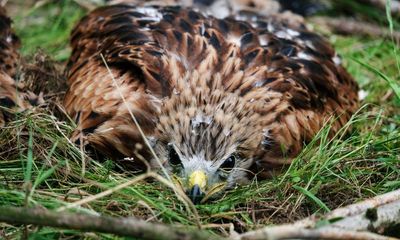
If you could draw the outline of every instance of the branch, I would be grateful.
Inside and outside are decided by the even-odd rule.
[[[202,240],[211,239],[224,239],[204,231],[195,229],[194,230],[177,228],[160,224],[151,223],[131,217],[127,218],[117,218],[105,216],[97,216],[84,214],[64,212],[52,212],[42,208],[24,208],[0,206],[0,221],[17,224],[32,224],[42,226],[48,226],[62,228],[73,229],[83,231],[98,232],[115,234],[121,236],[134,237],[142,239],[173,239],[171,240],[196,239]]]
[[[317,25],[329,27],[327,28],[332,29],[330,30],[339,34],[348,35],[357,35],[373,37],[378,38],[385,38],[385,37],[389,38],[392,36],[389,30],[383,27],[373,24],[363,22],[348,18],[341,18],[319,17],[313,17],[309,20]],[[394,30],[393,35],[394,40],[400,41],[400,32]]]
[[[101,1],[89,0],[74,0],[76,3],[77,4],[83,8],[84,9],[89,11],[93,10],[97,7],[101,5]]]
[[[296,226],[301,227],[312,228],[316,227],[316,224],[322,220],[326,220],[332,222],[329,226],[335,227],[343,229],[363,231],[369,230],[369,231],[395,224],[400,223],[400,190],[396,190],[391,192],[368,199],[358,203],[353,204],[340,208],[334,210],[322,217],[314,215],[295,223]]]
[[[334,228],[322,229],[306,229],[289,224],[287,225],[276,226],[270,227],[266,227],[260,230],[252,231],[239,235],[238,240],[269,240],[292,239],[319,239],[342,240],[364,240],[368,239],[379,240],[393,240],[396,238],[391,238],[368,232],[361,232],[338,229]]]
[[[380,234],[386,228],[400,223],[400,190],[396,190],[361,202],[337,209],[323,216],[314,215],[303,220],[290,224],[275,226],[268,226],[254,231],[250,231],[242,234],[233,234],[230,238],[240,240],[253,240],[260,239],[273,240],[298,238],[305,239],[350,239],[354,240],[365,239],[387,240],[396,238],[391,238],[372,233],[367,231],[374,231]],[[225,239],[202,230],[184,229],[161,224],[149,223],[132,217],[128,218],[117,218],[102,216],[96,216],[84,214],[63,212],[51,212],[42,208],[21,208],[0,206],[0,220],[8,223],[23,224],[30,224],[87,231],[110,233],[122,236],[137,237],[143,239]]]
[[[400,190],[396,190],[361,202],[337,209],[323,216],[314,215],[303,220],[290,224],[263,228],[258,230],[252,231],[239,235],[237,239],[243,240],[272,239],[276,240],[281,239],[289,239],[293,238],[312,239],[371,239],[382,240],[395,239],[368,232],[366,231],[378,231],[383,230],[387,227],[400,223]],[[317,226],[325,223],[326,225],[319,227]]]
[[[369,4],[378,8],[382,10],[386,10],[386,0],[359,0],[359,2],[364,3],[369,3]],[[392,0],[390,6],[390,12],[393,14],[399,14],[400,12],[400,2],[397,0]]]

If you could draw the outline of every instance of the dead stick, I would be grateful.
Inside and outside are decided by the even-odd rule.
[[[89,1],[85,0],[74,0],[76,3],[84,9],[90,11],[94,9],[100,5],[101,4],[97,4],[94,2]]]
[[[142,239],[175,239],[179,240],[190,239],[197,239],[201,240],[212,239],[224,239],[204,231],[196,229],[182,229],[165,225],[146,222],[132,217],[126,218],[117,218],[105,216],[97,216],[85,214],[64,212],[54,212],[41,208],[23,208],[4,206],[0,206],[0,221],[17,224],[32,224],[42,226],[47,226],[61,228],[73,229],[83,231],[99,232],[115,234],[121,236],[135,237]]]
[[[382,10],[386,10],[386,0],[358,0],[359,2],[364,3],[368,3]],[[393,14],[399,14],[400,12],[400,2],[396,0],[392,0],[390,6],[390,12]]]
[[[357,217],[361,220],[357,222],[360,223],[362,219],[366,220],[370,220],[361,225],[357,226],[357,230],[366,230],[370,227],[369,223],[376,225],[376,223],[393,222],[393,223],[400,222],[400,190],[397,190],[384,194],[353,204],[344,207],[338,208],[323,216],[313,215],[309,217],[294,223],[295,226],[306,228],[314,228],[317,222],[324,219],[329,220],[342,218],[344,220],[337,221],[333,224],[338,224],[342,221],[350,218],[348,217]],[[368,217],[367,212],[372,216]]]
[[[363,212],[357,215],[346,217],[327,226],[320,229],[332,227],[349,230],[356,231],[371,231],[381,233],[385,229],[389,227],[400,223],[400,201],[396,201],[376,208],[370,208]]]
[[[384,37],[391,38],[391,34],[389,30],[383,27],[373,24],[363,22],[348,18],[341,18],[319,17],[310,18],[310,21],[318,25],[326,26],[334,32],[339,34],[350,35],[357,35],[373,37],[380,37],[380,38]],[[396,41],[400,41],[400,32],[394,30],[393,35],[393,39]]]
[[[395,224],[400,223],[400,190],[396,190],[388,193],[337,209],[323,216],[314,215],[305,219],[299,221],[292,224],[262,228],[257,230],[248,232],[238,236],[237,239],[244,240],[269,239],[287,239],[292,238],[315,239],[389,239],[396,239],[390,238],[365,231],[377,230]],[[328,224],[319,228],[316,225],[322,221],[326,221]]]
[[[294,239],[320,239],[343,240],[393,240],[397,238],[391,238],[368,232],[359,232],[333,228],[323,229],[308,229],[297,227],[293,225],[289,224],[290,225],[285,225],[269,227],[254,231],[252,231],[239,235],[238,240],[271,240]]]

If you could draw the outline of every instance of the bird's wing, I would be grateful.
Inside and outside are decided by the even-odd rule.
[[[265,154],[267,148],[285,148],[291,152],[284,155],[293,156],[299,152],[304,142],[309,141],[323,125],[327,118],[335,113],[341,118],[336,128],[342,125],[357,106],[357,85],[340,64],[340,60],[328,42],[321,37],[308,31],[302,23],[284,15],[260,16],[250,12],[245,12],[222,19],[202,15],[193,10],[177,7],[136,7],[132,5],[115,5],[97,9],[84,18],[73,31],[71,41],[73,51],[69,64],[69,88],[65,100],[65,105],[69,114],[76,120],[79,129],[85,133],[92,133],[89,140],[105,152],[113,153],[118,152],[126,156],[132,155],[133,144],[142,142],[140,135],[130,119],[126,105],[133,112],[147,133],[153,132],[162,100],[185,88],[179,83],[184,83],[189,74],[197,73],[197,81],[188,81],[196,87],[216,85],[213,79],[218,79],[218,83],[225,91],[240,94],[244,99],[264,104],[254,104],[253,111],[261,115],[264,129],[271,128],[271,133],[267,136],[275,136],[274,145],[266,138],[267,146],[260,146],[260,154]],[[262,159],[272,159],[278,161],[278,155],[283,158],[281,149],[267,150],[268,154],[280,152],[277,156],[268,155]],[[115,86],[112,78],[101,58],[101,53],[104,57],[120,90]],[[345,97],[341,92],[348,92]],[[121,98],[121,93],[126,104]]]
[[[120,5],[110,7],[99,8],[88,15],[79,23],[72,33],[71,42],[73,52],[69,62],[69,75],[68,80],[69,88],[64,101],[67,112],[74,118],[78,125],[78,129],[73,138],[78,139],[81,133],[89,136],[89,141],[99,149],[114,157],[133,156],[137,144],[143,143],[142,137],[133,122],[129,110],[133,113],[146,134],[155,128],[155,112],[159,110],[160,98],[170,90],[166,81],[162,78],[159,66],[162,49],[156,45],[152,32],[143,30],[156,22],[158,12],[154,11],[147,14],[144,9],[137,10],[133,7]]]
[[[269,169],[273,166],[279,166],[289,163],[301,150],[305,144],[312,140],[320,129],[330,121],[332,125],[330,131],[331,136],[339,130],[347,122],[358,107],[358,85],[343,67],[340,58],[328,41],[319,35],[308,31],[301,21],[293,21],[290,13],[267,16],[263,16],[253,13],[237,16],[250,24],[253,28],[242,31],[241,40],[242,53],[245,57],[250,55],[252,63],[246,67],[247,71],[253,68],[251,64],[255,66],[267,66],[267,71],[247,84],[243,84],[239,86],[252,86],[242,90],[243,97],[253,101],[264,100],[266,104],[255,108],[255,112],[259,113],[263,119],[263,139],[260,145],[260,152],[258,164],[260,169]]]
[[[11,22],[10,18],[6,14],[4,7],[0,7],[0,126],[4,124],[10,116],[10,112],[13,112],[15,110],[20,110],[24,109],[27,105],[24,101],[21,93],[16,85],[14,78],[16,72],[19,56],[18,50],[20,43],[20,41],[11,28]]]

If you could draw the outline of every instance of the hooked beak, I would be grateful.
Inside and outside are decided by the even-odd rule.
[[[188,195],[194,204],[196,204],[200,203],[200,202],[204,196],[204,192],[206,187],[207,181],[207,176],[204,171],[199,170],[195,170],[189,177],[189,189]]]

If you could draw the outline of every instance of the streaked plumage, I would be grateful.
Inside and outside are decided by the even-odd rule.
[[[15,34],[11,28],[11,22],[10,18],[6,14],[4,7],[0,7],[0,127],[3,126],[10,116],[10,113],[16,110],[21,110],[27,107],[27,103],[23,99],[22,94],[20,93],[16,83],[14,79],[16,73],[17,65],[19,58],[18,47],[19,49],[20,42],[18,38]]]
[[[332,134],[346,123],[358,105],[357,84],[342,66],[340,58],[328,42],[318,35],[308,31],[301,21],[282,15],[261,16],[248,11],[240,12],[233,16],[221,19],[202,14],[189,8],[173,7],[136,7],[132,5],[115,5],[96,9],[80,21],[72,34],[71,41],[73,52],[69,62],[68,90],[65,100],[65,108],[78,125],[74,140],[81,137],[102,152],[116,159],[120,159],[126,156],[136,159],[127,165],[136,167],[142,163],[136,156],[138,152],[147,159],[152,159],[128,111],[129,107],[166,168],[180,179],[184,187],[192,188],[190,195],[210,191],[221,185],[228,188],[247,181],[253,173],[261,177],[267,176],[276,168],[289,163],[330,119],[337,118],[332,127]],[[99,54],[103,54],[110,69],[120,88],[119,92]],[[207,182],[205,186],[199,186],[196,179]],[[125,98],[126,104],[122,100],[120,94]]]

